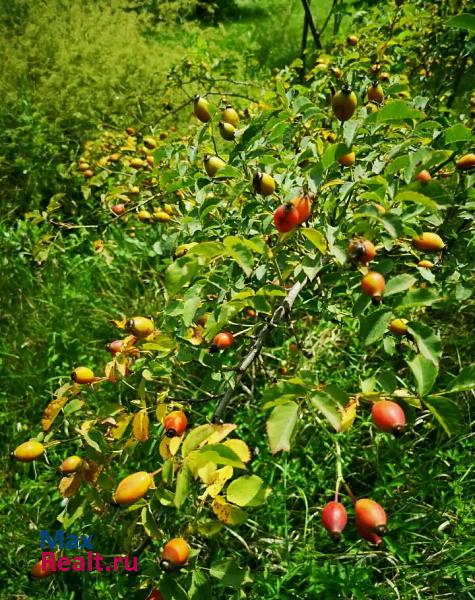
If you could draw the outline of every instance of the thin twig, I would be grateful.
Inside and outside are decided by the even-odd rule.
[[[318,49],[322,49],[322,43],[321,45],[320,35],[317,29],[310,9],[309,0],[301,0],[308,20],[308,24],[312,33],[315,44]]]
[[[314,280],[327,261],[325,257],[321,263],[320,268],[311,279],[307,277],[300,281],[294,284],[281,304],[275,310],[269,322],[264,325],[258,334],[248,353],[242,361],[239,367],[233,384],[228,389],[219,403],[214,414],[213,419],[213,423],[220,423],[225,410],[242,378],[247,370],[259,356],[268,333],[274,327],[285,317],[289,315],[293,305],[299,294],[306,285]]]

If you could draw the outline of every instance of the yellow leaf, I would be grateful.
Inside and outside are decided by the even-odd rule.
[[[193,345],[197,346],[201,344],[203,340],[204,336],[204,329],[200,324],[195,327],[189,327],[186,334],[185,338]]]
[[[200,445],[202,446],[205,444],[213,444],[218,443],[226,437],[233,431],[236,429],[237,425],[233,424],[224,424],[220,425],[213,425],[214,433],[206,440]]]
[[[117,328],[122,330],[126,328],[125,327],[127,322],[127,317],[124,317],[120,320],[113,320],[115,319],[110,320],[110,324],[111,323],[117,327]]]
[[[47,431],[52,425],[61,410],[68,401],[69,401],[70,397],[64,396],[55,399],[51,401],[45,409],[41,421],[41,426],[43,431]]]
[[[344,432],[351,428],[356,417],[357,411],[358,401],[356,397],[352,398],[344,408],[340,410],[341,414],[341,420],[339,430],[340,432]]]
[[[95,420],[87,420],[80,424],[81,425],[79,429],[77,429],[78,433],[82,436],[83,436],[88,433],[91,428],[96,422]]]
[[[218,496],[213,500],[212,508],[214,513],[219,520],[229,525],[238,525],[243,523],[247,518],[247,513],[238,507],[228,503],[225,500],[222,496]]]
[[[214,480],[207,488],[207,492],[211,497],[215,498],[221,491],[228,480],[232,478],[233,474],[233,466],[226,466],[218,470],[217,470],[214,476]]]
[[[217,464],[210,462],[197,469],[197,474],[204,484],[208,485],[213,483],[217,469]]]
[[[94,248],[95,252],[99,253],[103,252],[104,248],[104,244],[102,240],[99,239],[94,241]]]
[[[163,459],[167,460],[171,458],[176,455],[183,439],[183,435],[181,436],[176,436],[172,438],[164,437],[161,441],[159,447],[159,452]]]
[[[119,415],[115,426],[112,433],[113,438],[117,440],[121,438],[123,435],[134,415],[123,412]]]
[[[71,476],[61,478],[58,489],[60,493],[63,498],[69,498],[74,496],[79,489],[82,481],[81,473],[78,472]]]
[[[158,422],[162,423],[164,418],[168,413],[169,412],[167,403],[160,403],[157,405],[156,412],[156,417],[158,421]]]
[[[136,439],[141,442],[146,442],[149,438],[149,430],[150,422],[149,417],[146,410],[142,410],[134,415],[132,424],[132,428],[133,434]]]
[[[243,441],[239,439],[231,439],[225,441],[224,444],[228,447],[240,458],[242,462],[246,463],[250,461],[251,457],[251,453],[249,448],[247,444]]]

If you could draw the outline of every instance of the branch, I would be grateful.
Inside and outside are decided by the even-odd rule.
[[[314,280],[328,260],[324,258],[321,263],[320,268],[312,278],[306,277],[301,281],[294,284],[281,304],[275,310],[269,322],[264,325],[257,336],[247,355],[245,356],[237,370],[237,374],[234,380],[234,384],[227,390],[217,407],[213,417],[213,423],[220,423],[225,410],[242,378],[247,370],[259,356],[265,342],[267,335],[272,328],[276,326],[279,322],[290,314],[293,305],[299,294],[306,285]]]
[[[315,25],[309,4],[309,0],[302,0],[302,2],[306,15],[308,22],[315,44],[318,49],[322,49],[322,45],[320,39],[320,35]]]

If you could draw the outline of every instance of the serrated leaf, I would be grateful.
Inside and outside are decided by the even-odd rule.
[[[215,444],[221,441],[226,438],[229,434],[235,430],[237,426],[236,424],[229,423],[219,424],[212,424],[213,431],[212,435],[206,441],[207,444]]]
[[[381,339],[387,331],[389,319],[390,319],[391,311],[389,311],[385,308],[380,308],[363,317],[360,317],[360,336],[364,345],[369,345]]]
[[[248,516],[247,513],[240,508],[229,503],[221,496],[217,496],[212,503],[212,509],[217,518],[224,523],[228,525],[239,525],[245,522]]]
[[[328,421],[335,431],[339,431],[341,426],[341,420],[342,416],[341,412],[342,406],[326,393],[322,391],[320,392],[314,392],[310,400],[312,404]]]
[[[146,409],[144,409],[135,414],[133,418],[132,425],[132,431],[134,436],[138,441],[143,442],[147,441],[149,438],[149,433],[150,421]]]
[[[159,447],[159,452],[163,459],[167,460],[171,458],[176,455],[183,439],[183,435],[170,438],[165,436],[161,441]]]
[[[197,256],[191,256],[187,255],[180,258],[169,265],[165,271],[165,286],[169,294],[173,297],[196,277],[199,272],[199,264]]]
[[[186,460],[192,471],[195,475],[198,469],[208,463],[214,463],[218,465],[227,465],[242,469],[246,469],[246,467],[235,453],[228,447],[223,444],[216,443],[218,444],[208,444],[200,449],[189,453]]]
[[[227,501],[242,507],[247,506],[259,506],[265,503],[270,491],[261,478],[255,475],[248,475],[237,478],[229,485],[226,492]]]
[[[402,100],[393,100],[395,101],[389,102],[375,112],[369,115],[365,120],[365,124],[376,124],[392,122],[400,122],[406,120],[418,120],[425,117],[424,113],[411,107],[409,104]]]
[[[252,253],[246,243],[238,237],[233,236],[229,236],[224,239],[224,245],[228,255],[236,261],[243,270],[246,276],[250,276],[252,272],[254,264],[254,258]]]
[[[430,391],[434,384],[438,374],[438,368],[432,361],[426,358],[421,354],[417,354],[412,361],[407,361],[407,363],[412,372],[415,379],[419,397],[425,397]]]
[[[475,364],[469,366],[462,369],[459,374],[452,382],[448,391],[451,392],[456,392],[467,391],[475,388]]]
[[[444,141],[446,145],[463,141],[467,141],[471,139],[472,135],[470,129],[461,124],[462,123],[457,123],[447,129],[444,134]]]
[[[455,16],[448,20],[445,27],[464,29],[470,32],[475,32],[475,15],[470,13],[462,13]]]
[[[160,529],[159,529],[154,517],[150,510],[148,506],[142,509],[141,514],[141,521],[144,528],[146,534],[152,538],[156,538],[159,539],[161,535]]]
[[[423,400],[424,403],[444,429],[448,436],[450,436],[459,430],[461,418],[460,410],[456,403],[451,400],[451,399],[440,396],[429,396]]]
[[[242,461],[244,463],[250,462],[251,457],[251,453],[249,448],[247,444],[243,440],[237,439],[226,440],[223,444],[230,448]]]
[[[410,190],[399,192],[394,201],[398,203],[411,202],[418,204],[425,207],[433,212],[437,212],[439,209],[437,203],[433,200],[427,196],[419,192],[414,191]]]
[[[282,451],[290,451],[291,439],[297,422],[298,414],[298,405],[292,401],[275,407],[267,421],[266,426],[268,436],[271,450],[273,454]]]
[[[181,455],[185,458],[191,451],[196,449],[204,442],[211,437],[215,430],[213,425],[209,424],[205,424],[195,428],[189,432],[184,441],[182,447]]]
[[[203,256],[209,259],[214,258],[223,254],[225,250],[225,246],[220,242],[210,241],[194,244],[189,250],[187,254],[189,256],[194,254]]]
[[[412,287],[417,282],[416,278],[410,275],[406,274],[402,274],[391,278],[387,283],[384,292],[385,297],[393,295],[399,293],[408,289]]]
[[[317,230],[313,228],[300,228],[302,233],[322,254],[326,254],[327,248],[327,242],[325,237],[322,233]]]
[[[410,307],[429,306],[442,300],[435,290],[430,289],[426,288],[421,288],[416,290],[408,292],[403,298],[400,307]]]
[[[177,479],[174,501],[174,504],[179,510],[184,503],[188,494],[190,487],[191,474],[190,470],[185,462],[180,470],[178,474]]]
[[[420,352],[423,356],[437,365],[442,354],[442,346],[440,338],[432,329],[432,328],[422,323],[416,322],[411,322],[406,326],[415,341]]]
[[[250,571],[248,567],[242,568],[237,565],[233,559],[226,559],[213,563],[210,568],[210,575],[219,580],[222,586],[241,589],[243,585],[253,582],[250,576]]]

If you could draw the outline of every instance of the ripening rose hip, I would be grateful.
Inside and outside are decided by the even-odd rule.
[[[95,376],[93,371],[89,368],[80,366],[74,369],[71,375],[72,380],[78,384],[89,384],[95,382]]]
[[[233,345],[234,341],[234,337],[232,333],[227,331],[225,331],[217,334],[214,338],[213,343],[217,348],[222,349],[226,349]]]
[[[373,500],[364,498],[356,501],[354,508],[355,512],[355,517],[356,523],[361,529],[379,536],[384,536],[387,532],[387,517],[385,512],[381,505]]]
[[[312,205],[310,196],[307,194],[302,194],[302,195],[295,197],[292,201],[293,206],[297,209],[299,216],[299,220],[298,224],[301,224],[309,219],[311,215],[311,209]]]
[[[21,462],[31,462],[37,459],[43,455],[44,451],[44,447],[41,443],[34,440],[30,440],[21,444],[12,452],[11,457]]]
[[[263,172],[254,172],[252,183],[254,191],[264,196],[268,196],[273,194],[275,190],[276,186],[275,182],[272,176],[267,173]]]
[[[350,259],[354,262],[358,262],[364,265],[368,264],[372,260],[373,260],[376,254],[376,250],[373,243],[371,241],[362,239],[354,238],[356,239],[351,240],[348,246],[348,252]]]
[[[182,538],[174,538],[165,544],[162,554],[160,565],[164,571],[171,571],[185,565],[188,559],[190,550],[186,541]]]
[[[127,321],[125,328],[127,332],[140,339],[147,337],[153,333],[155,329],[153,322],[151,319],[145,317],[137,316]]]
[[[329,501],[322,510],[321,518],[324,528],[329,532],[330,536],[335,542],[339,540],[344,529],[347,523],[347,513],[346,509],[342,503],[335,501]]]
[[[274,222],[275,226],[280,233],[285,233],[289,232],[296,227],[299,223],[299,213],[296,207],[292,203],[288,203],[278,207],[274,213]]]
[[[434,252],[441,251],[445,246],[445,244],[441,237],[437,234],[432,232],[423,232],[420,236],[416,237],[412,240],[414,247],[418,250],[426,252]]]
[[[66,474],[74,473],[78,471],[82,465],[82,458],[76,455],[72,455],[64,460],[61,464],[58,469],[61,473]]]
[[[117,487],[113,496],[113,502],[120,505],[128,505],[136,502],[145,496],[153,482],[153,477],[148,473],[143,471],[134,473],[124,478]]]
[[[376,80],[369,88],[367,95],[369,101],[377,104],[381,104],[384,99],[384,93],[382,87]]]
[[[343,86],[341,90],[336,92],[333,96],[332,101],[332,108],[335,116],[341,122],[349,120],[352,116],[357,106],[357,96],[351,89],[349,86]]]
[[[47,564],[45,569],[42,568],[42,560],[38,560],[33,567],[30,572],[30,577],[36,579],[43,579],[53,575],[54,572],[49,562]]]
[[[386,400],[382,400],[373,404],[372,409],[372,417],[374,422],[381,431],[392,433],[395,437],[399,437],[404,431],[406,420],[405,414],[400,405],[394,402]]]
[[[362,538],[368,541],[372,544],[378,546],[382,544],[383,542],[382,538],[367,528],[363,526],[357,521],[356,526],[357,531]]]
[[[194,114],[201,122],[206,123],[211,120],[211,115],[209,109],[209,105],[208,101],[204,98],[197,95],[194,97],[193,110]]]
[[[239,116],[237,112],[232,106],[233,105],[228,104],[224,110],[222,114],[222,121],[226,123],[228,123],[234,126],[234,127],[238,127],[240,121]]]
[[[364,275],[361,282],[362,292],[365,294],[370,296],[375,304],[379,303],[383,294],[385,286],[385,279],[379,272],[374,271]]]
[[[187,417],[183,411],[178,410],[170,413],[165,417],[164,421],[164,425],[166,436],[171,438],[176,436],[180,436],[186,430],[187,424]]]

